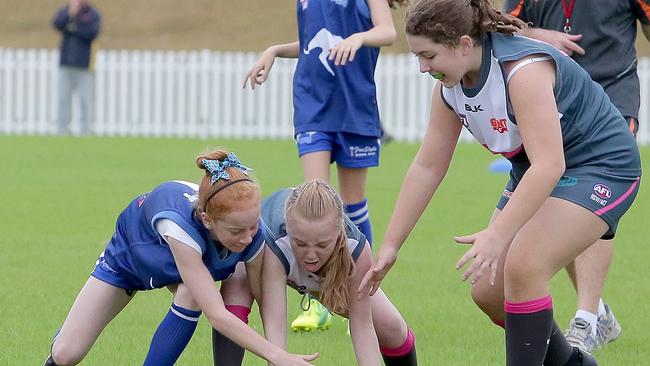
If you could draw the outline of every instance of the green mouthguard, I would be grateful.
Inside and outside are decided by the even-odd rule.
[[[440,72],[437,72],[431,75],[434,79],[441,80],[446,76],[444,73]]]

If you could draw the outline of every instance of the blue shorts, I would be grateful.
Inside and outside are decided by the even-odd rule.
[[[143,287],[128,280],[117,271],[107,264],[104,255],[104,251],[102,251],[99,256],[94,269],[90,275],[102,281],[116,287],[124,289],[130,297],[136,290],[144,290]]]
[[[296,140],[299,156],[310,153],[324,151],[331,151],[331,162],[335,162],[339,165],[350,168],[365,168],[379,166],[380,138],[372,137],[348,133],[340,133],[312,131],[296,134]]]
[[[597,167],[583,167],[566,169],[563,176],[549,196],[566,200],[583,207],[594,213],[608,224],[609,229],[601,239],[610,239],[614,238],[619,220],[632,204],[639,190],[640,177],[620,176],[609,174]],[[510,173],[510,178],[497,205],[498,209],[502,210],[506,205],[512,193],[516,188],[523,173],[514,166]]]

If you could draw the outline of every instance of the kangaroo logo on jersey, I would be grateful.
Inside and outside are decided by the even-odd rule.
[[[318,57],[321,62],[327,71],[333,76],[335,75],[329,64],[327,59],[330,53],[330,49],[333,48],[343,41],[343,38],[337,35],[332,34],[330,31],[325,28],[320,29],[308,44],[307,49],[303,50],[304,55],[309,55],[311,51],[317,48],[321,49],[320,53]]]
[[[465,110],[469,112],[483,112],[483,109],[482,109],[480,104],[475,106],[472,106],[468,104],[464,104]]]
[[[501,119],[491,118],[490,121],[493,130],[497,131],[501,134],[508,132],[507,122],[506,119]]]

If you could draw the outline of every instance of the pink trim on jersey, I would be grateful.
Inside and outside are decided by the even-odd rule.
[[[518,314],[527,314],[539,312],[545,310],[552,309],[552,298],[550,294],[548,296],[541,298],[529,301],[516,303],[507,301],[507,299],[504,303],[504,308],[507,313]]]
[[[506,158],[508,159],[511,158],[519,153],[523,148],[521,145],[514,150],[510,152],[496,152],[490,149],[487,145],[488,144],[482,144],[482,146],[483,146],[493,154],[500,154]]]
[[[406,355],[410,353],[414,349],[415,345],[415,339],[414,335],[409,328],[407,332],[407,337],[403,344],[399,347],[395,348],[380,347],[380,351],[383,356],[390,357],[398,357]]]
[[[637,178],[634,182],[622,196],[621,196],[612,203],[596,211],[595,214],[599,216],[609,211],[617,206],[627,198],[634,190],[638,183],[641,177],[637,177]]]
[[[245,306],[239,305],[225,305],[225,308],[230,312],[236,316],[243,322],[247,325],[249,321],[248,316],[250,314],[251,310],[250,308]]]

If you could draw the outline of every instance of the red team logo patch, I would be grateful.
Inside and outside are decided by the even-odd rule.
[[[506,119],[501,119],[491,118],[490,120],[493,130],[497,131],[501,134],[508,132],[507,121]]]

